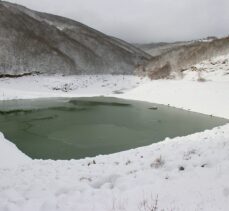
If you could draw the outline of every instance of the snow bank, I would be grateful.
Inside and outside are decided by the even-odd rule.
[[[150,79],[145,78],[141,78],[133,76],[121,76],[103,75],[95,76],[97,75],[64,76],[55,75],[57,76],[33,76],[23,77],[16,79],[0,79],[0,100],[25,99],[43,98],[58,97],[85,97],[103,95],[108,95],[114,93],[121,93],[139,86],[141,84],[143,84]]]
[[[12,143],[5,139],[2,133],[0,133],[0,168],[8,168],[15,167],[19,165],[27,163],[29,161],[31,161],[32,160],[23,153]]]
[[[147,82],[139,87],[129,91],[119,97],[127,99],[131,99],[151,102],[168,105],[183,109],[201,113],[220,117],[229,119],[229,111],[228,107],[229,103],[229,82],[201,82],[181,80],[161,80],[157,81]]]
[[[141,210],[145,211],[144,206],[151,207],[155,205],[155,200],[158,195],[158,210],[180,210],[185,211],[202,210],[211,211],[222,210],[227,211],[229,207],[229,187],[228,183],[229,169],[229,125],[228,125],[211,130],[191,135],[187,137],[179,137],[149,146],[107,156],[100,156],[93,158],[87,158],[82,160],[60,161],[34,161],[25,165],[16,168],[4,170],[0,168],[0,210],[25,211],[36,211],[40,210],[45,211],[60,210],[67,211],[71,210],[88,211],[137,211]],[[146,211],[150,211],[147,207]]]

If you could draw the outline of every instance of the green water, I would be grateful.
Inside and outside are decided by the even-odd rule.
[[[166,106],[143,102],[123,100],[114,98],[96,97],[94,98],[54,99],[24,100],[17,100],[0,102],[0,131],[3,132],[7,139],[16,144],[18,148],[26,154],[33,158],[42,159],[76,159],[93,156],[101,154],[108,154],[151,144],[162,140],[168,137],[173,137],[186,135],[212,128],[229,122],[224,119],[211,117],[206,115],[185,111]]]

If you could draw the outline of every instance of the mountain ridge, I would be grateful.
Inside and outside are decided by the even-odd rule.
[[[26,7],[2,1],[0,1],[0,13],[1,17],[0,24],[1,29],[0,36],[1,51],[0,54],[0,72],[3,74],[20,74],[30,72],[37,72],[49,74],[54,74],[58,73],[67,75],[72,74],[134,74],[137,66],[146,64],[151,57],[150,55],[124,41],[106,35],[79,22],[59,16],[46,13],[38,12],[28,9]]]

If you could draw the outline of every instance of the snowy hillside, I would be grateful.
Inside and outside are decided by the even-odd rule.
[[[65,75],[82,74],[133,74],[136,68],[140,64],[142,65],[151,57],[147,54],[124,41],[120,41],[104,34],[80,23],[66,18],[44,13],[37,12],[26,8],[16,4],[0,1],[0,65],[0,77],[8,74],[15,75],[19,75],[24,73],[49,74],[53,74],[57,73]]]
[[[183,72],[183,76],[184,78],[189,80],[210,81],[229,81],[229,55],[225,55],[221,56],[215,57],[209,60],[206,60],[196,65],[195,65],[188,69]]]
[[[229,37],[225,37],[223,38],[215,39],[211,40],[209,39],[208,41],[204,40],[193,42],[188,42],[184,44],[174,46],[170,48],[165,52],[163,52],[157,56],[153,57],[147,65],[145,69],[145,74],[149,76],[150,78],[154,79],[171,78],[173,73],[181,74],[186,69],[193,65],[197,64],[205,60],[212,58],[212,57],[224,55],[229,53]]]

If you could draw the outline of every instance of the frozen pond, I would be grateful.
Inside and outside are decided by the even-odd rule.
[[[0,131],[3,132],[7,139],[15,143],[19,149],[32,158],[43,159],[76,159],[103,154],[108,154],[151,144],[162,140],[169,137],[183,136],[208,129],[225,124],[228,120],[223,119],[186,111],[166,106],[143,102],[134,101],[103,97],[95,97],[91,98],[73,98],[26,100],[0,101]]]

